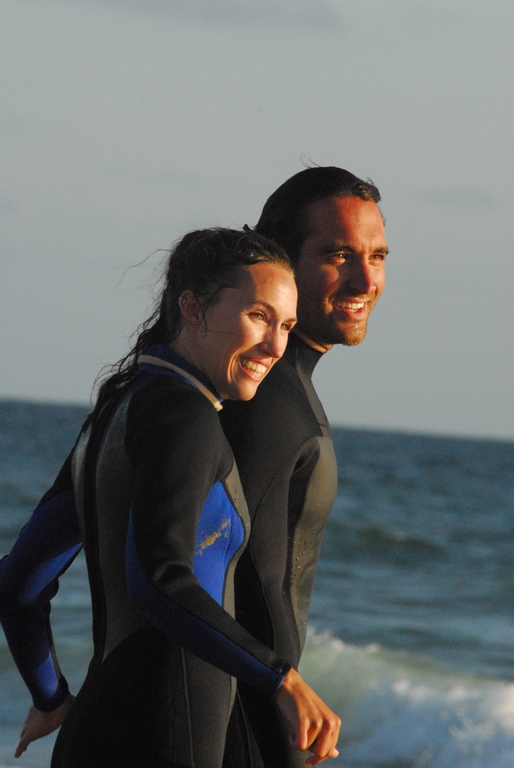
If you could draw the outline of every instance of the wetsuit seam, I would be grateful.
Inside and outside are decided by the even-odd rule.
[[[191,763],[191,768],[195,768],[194,750],[192,736],[192,728],[191,711],[189,693],[189,683],[187,671],[187,666],[185,656],[185,650],[183,646],[180,646],[180,656],[182,669],[183,689],[185,700],[185,705],[187,714],[188,732],[188,741],[189,759]]]
[[[95,566],[88,567],[88,577],[97,608],[100,613],[93,622],[94,653],[98,653],[98,658],[102,659],[105,651],[108,610],[99,543],[99,536],[96,493],[97,489],[97,460],[103,439],[112,417],[117,410],[119,400],[106,405],[91,425],[91,431],[86,450],[84,465],[83,492],[84,538],[84,549],[87,560]]]

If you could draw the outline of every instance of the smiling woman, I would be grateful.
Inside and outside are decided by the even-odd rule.
[[[114,367],[100,388],[96,406],[81,431],[73,451],[7,557],[0,563],[0,615],[8,641],[34,702],[23,729],[17,757],[36,739],[61,726],[52,761],[53,768],[170,766],[220,768],[223,762],[226,731],[235,693],[235,677],[275,700],[297,744],[317,744],[318,761],[335,753],[339,721],[285,660],[260,643],[234,620],[233,572],[249,535],[249,517],[234,460],[217,415],[222,398],[248,399],[285,349],[288,334],[295,322],[296,289],[290,260],[278,246],[260,235],[229,230],[204,230],[187,234],[170,254],[160,301],[153,315],[142,326],[131,352]],[[85,683],[74,701],[57,663],[48,622],[48,605],[57,588],[57,580],[83,545],[85,550],[93,605],[94,654]],[[236,755],[237,766],[245,766],[244,755]]]
[[[112,367],[111,374],[101,386],[95,410],[99,410],[114,392],[124,388],[138,370],[139,358],[154,344],[163,344],[181,355],[208,377],[212,375],[211,385],[217,386],[219,396],[238,400],[241,394],[225,395],[226,388],[230,383],[231,371],[221,371],[218,358],[222,348],[237,347],[236,336],[244,345],[243,336],[249,334],[252,318],[254,327],[253,343],[262,344],[265,350],[273,350],[273,354],[260,352],[257,357],[274,361],[283,354],[287,339],[287,332],[295,324],[297,294],[291,262],[283,250],[271,240],[255,233],[224,229],[196,230],[184,236],[171,252],[165,268],[163,290],[154,312],[141,326],[136,342],[128,355]],[[255,389],[242,399],[249,399],[255,393]]]
[[[237,287],[228,287],[223,290],[217,302],[204,310],[201,301],[192,290],[185,291],[180,298],[181,311],[185,320],[180,334],[171,344],[172,348],[195,364],[199,369],[205,372],[223,398],[247,400],[253,397],[259,384],[285,350],[288,334],[296,322],[296,287],[293,276],[281,266],[268,263],[258,263],[242,269]]]

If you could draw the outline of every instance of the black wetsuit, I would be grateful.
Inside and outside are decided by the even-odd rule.
[[[52,710],[66,698],[68,688],[54,660],[47,605],[56,590],[56,579],[84,543],[93,603],[94,656],[85,682],[58,737],[52,762],[53,768],[217,768],[221,765],[227,726],[235,693],[234,676],[265,697],[273,696],[289,667],[270,649],[256,640],[233,619],[233,570],[248,535],[248,515],[232,454],[211,401],[173,371],[146,364],[120,400],[108,404],[93,426],[82,433],[69,460],[0,567],[0,604],[2,621],[12,652],[39,709]],[[160,356],[176,365],[178,361],[164,348]],[[70,468],[75,493],[70,489]]]
[[[311,375],[322,354],[303,343],[293,332],[284,357],[272,369],[251,401],[226,403],[220,419],[235,455],[251,517],[251,530],[249,542],[238,563],[235,576],[236,617],[253,635],[297,667],[305,640],[308,612],[323,532],[336,495],[337,485],[337,468],[328,421],[312,384]],[[278,716],[268,700],[241,684],[239,689],[242,706],[234,708],[228,752],[232,753],[249,722],[257,738],[266,767],[284,768],[288,765],[304,765],[305,755],[289,750],[287,738],[277,729]],[[232,765],[227,752],[226,765]]]

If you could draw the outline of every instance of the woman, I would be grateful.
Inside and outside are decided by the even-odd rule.
[[[289,664],[253,638],[233,620],[232,576],[248,534],[248,515],[233,458],[216,415],[222,398],[250,400],[263,377],[284,351],[288,333],[295,321],[296,291],[290,260],[274,243],[254,234],[225,230],[206,230],[187,234],[170,255],[163,293],[155,314],[144,324],[133,349],[102,385],[94,411],[85,424],[69,460],[21,534],[11,554],[1,562],[0,587],[2,622],[14,657],[35,701],[23,729],[17,756],[35,739],[64,723],[54,749],[52,768],[175,766],[214,768],[222,765],[225,734],[238,679],[275,698],[299,748],[313,750],[312,763],[335,755],[338,722]],[[48,603],[56,589],[56,579],[84,544],[93,603],[94,656],[85,682],[74,703],[54,656],[48,622]]]

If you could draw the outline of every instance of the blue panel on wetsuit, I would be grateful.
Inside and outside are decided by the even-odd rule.
[[[38,507],[20,534],[11,552],[0,561],[0,617],[14,657],[20,671],[33,696],[35,706],[42,711],[49,711],[62,704],[68,692],[67,684],[58,674],[52,654],[51,639],[48,629],[48,612],[47,605],[57,591],[56,578],[66,569],[82,546],[75,509],[74,490],[69,489],[52,497]]]
[[[193,570],[201,585],[218,603],[222,606],[225,574],[233,556],[244,541],[245,533],[241,520],[234,509],[221,482],[217,482],[211,489],[205,501],[197,529]]]
[[[76,517],[74,493],[71,489],[60,493],[36,509],[29,521],[22,530],[10,554],[1,560],[0,594],[3,601],[13,601],[21,606],[36,603],[42,592],[73,559],[82,546]],[[46,554],[41,558],[41,551]]]

